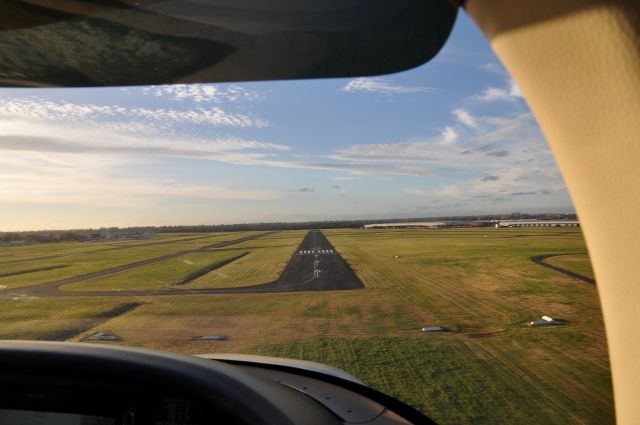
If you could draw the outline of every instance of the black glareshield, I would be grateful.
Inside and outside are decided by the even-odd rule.
[[[0,0],[0,86],[48,86],[77,87],[242,81],[367,76],[401,71],[426,63],[442,48],[452,29],[458,8],[450,0],[113,0]]]

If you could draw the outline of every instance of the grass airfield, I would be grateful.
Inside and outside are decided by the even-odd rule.
[[[503,229],[483,228],[435,230],[332,230],[322,231],[366,285],[364,290],[259,294],[193,295],[124,298],[102,297],[62,298],[11,297],[10,289],[120,264],[248,235],[252,232],[193,235],[165,235],[152,241],[126,242],[127,249],[96,252],[113,244],[81,243],[0,248],[0,260],[28,259],[53,253],[71,254],[53,259],[0,264],[0,274],[61,264],[67,267],[0,278],[7,289],[0,300],[0,339],[47,339],[77,330],[68,340],[81,341],[101,329],[122,337],[122,344],[189,353],[236,352],[291,357],[323,362],[345,369],[372,386],[397,397],[427,413],[439,423],[600,424],[614,423],[612,394],[605,337],[596,287],[532,263],[529,259],[533,255],[573,253],[546,259],[549,263],[592,277],[584,242],[579,229]],[[304,236],[305,231],[287,231],[221,248],[191,254],[100,278],[74,283],[60,289],[170,289],[189,274],[219,260],[248,253],[241,258],[178,287],[182,289],[205,287],[233,287],[273,281],[281,273]],[[524,324],[544,314],[568,321],[566,326],[532,329]],[[432,325],[444,326],[456,332],[426,335],[419,328]],[[138,307],[118,316],[109,315],[124,303],[140,303]],[[200,341],[201,335],[226,335],[227,341]],[[162,239],[161,245],[145,245]]]

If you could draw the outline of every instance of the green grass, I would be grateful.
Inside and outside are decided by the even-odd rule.
[[[181,256],[150,265],[132,269],[104,277],[70,284],[62,287],[63,290],[81,291],[86,290],[92,291],[117,290],[148,290],[171,289],[183,289],[187,286],[175,286],[188,276],[205,268],[239,256],[242,251],[206,251]]]
[[[43,266],[62,265],[69,265],[67,267],[46,271],[11,276],[0,278],[0,287],[14,288],[50,282],[101,270],[138,261],[152,258],[188,249],[201,247],[211,244],[240,238],[261,232],[231,232],[205,235],[196,240],[184,241],[185,237],[170,239],[171,243],[152,245],[148,245],[149,241],[131,244],[124,249],[95,252],[95,247],[104,248],[104,244],[75,243],[85,251],[80,251],[81,248],[76,247],[74,252],[59,258],[24,262],[15,264],[0,264],[0,273],[22,270]],[[57,244],[42,244],[50,246],[50,254],[56,254],[55,248]]]
[[[575,254],[573,255],[565,255],[544,259],[549,264],[554,265],[568,270],[593,279],[595,278],[591,265],[590,260],[587,254]]]
[[[347,370],[373,387],[396,396],[433,417],[441,424],[567,424],[614,424],[613,401],[606,342],[596,288],[530,262],[533,255],[587,251],[579,229],[486,229],[364,231],[360,230],[329,230],[324,233],[365,283],[365,289],[355,291],[120,298],[0,299],[1,337],[40,339],[123,302],[142,302],[141,307],[72,338],[78,340],[100,329],[122,336],[124,344],[188,353],[231,352],[293,357],[327,363]],[[199,266],[207,263],[212,255],[235,255],[247,251],[251,254],[218,270],[224,272],[228,279],[213,271],[196,284],[227,286],[259,283],[276,278],[305,232],[282,232],[270,236],[201,254]],[[192,259],[186,256],[174,263],[158,264],[101,279],[111,285],[135,285],[165,286],[191,270],[181,259]],[[550,328],[529,328],[524,323],[545,314],[569,321],[565,326]],[[446,334],[424,334],[419,328],[431,325],[447,326],[457,332]],[[227,341],[210,342],[194,339],[200,335],[227,335]],[[130,249],[126,255],[144,255],[156,246]],[[584,256],[571,262],[584,265],[587,260]],[[111,264],[123,258],[110,258]]]
[[[51,336],[61,331],[81,328],[89,320],[99,317],[103,312],[108,311],[121,304],[130,301],[125,299],[103,298],[54,298],[44,299],[21,297],[6,297],[0,299],[0,315],[2,322],[0,329],[0,339],[10,339],[47,340]]]
[[[484,354],[483,343],[425,337],[375,337],[363,339],[326,338],[302,339],[294,342],[266,344],[253,350],[256,354],[319,361],[344,369],[373,387],[399,398],[427,413],[439,423],[458,424],[470,423],[517,424],[531,423],[560,424],[583,421],[596,424],[611,423],[610,399],[596,394],[590,397],[568,385],[559,388],[551,383],[535,379],[535,370],[519,367],[521,362],[517,358],[498,361]],[[609,375],[601,370],[597,376],[591,372],[571,376],[559,367],[553,367],[554,372],[573,381],[589,375],[606,383]]]
[[[270,282],[276,280],[281,274],[304,237],[306,231],[290,231],[276,234],[272,236],[239,244],[232,247],[235,252],[245,251],[250,253],[243,258],[221,268],[213,271],[195,280],[186,286],[190,288],[208,288],[245,286],[251,284],[258,284]]]
[[[23,260],[36,257],[61,254],[68,254],[81,253],[95,251],[117,247],[144,245],[154,243],[179,242],[199,236],[203,238],[211,238],[211,236],[216,234],[209,233],[207,234],[161,234],[149,239],[106,242],[57,242],[51,243],[31,244],[20,246],[0,246],[0,261],[8,261]]]

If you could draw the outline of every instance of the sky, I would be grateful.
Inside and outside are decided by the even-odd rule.
[[[572,204],[555,161],[517,85],[513,82],[477,28],[462,11],[447,45],[430,63],[402,73],[369,78],[86,89],[0,89],[0,231],[129,226],[424,217],[519,212],[573,212]]]

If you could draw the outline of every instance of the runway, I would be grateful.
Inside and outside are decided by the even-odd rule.
[[[268,283],[229,288],[195,289],[132,290],[112,291],[68,291],[60,288],[67,284],[78,282],[154,263],[188,253],[199,251],[213,247],[226,246],[267,235],[264,234],[185,251],[148,260],[140,261],[100,271],[65,279],[58,281],[3,291],[1,296],[20,297],[123,297],[146,296],[169,296],[209,294],[258,293],[281,292],[315,291],[362,289],[364,286],[356,274],[319,230],[310,230],[299,246],[282,274],[276,281]],[[228,261],[220,263],[219,267],[226,265]]]
[[[330,243],[320,230],[310,230],[305,237],[290,261],[280,278],[275,282],[236,289],[246,291],[312,291],[358,289],[365,287],[351,268]]]

